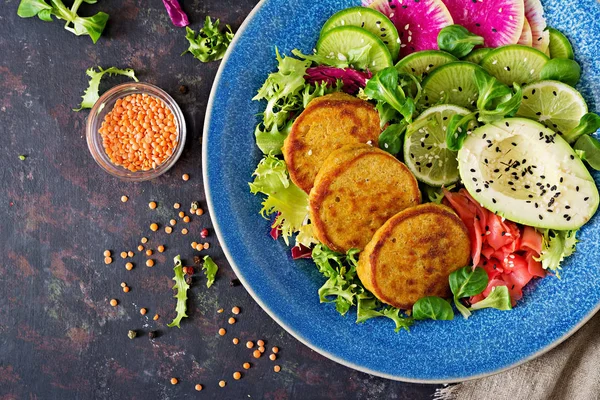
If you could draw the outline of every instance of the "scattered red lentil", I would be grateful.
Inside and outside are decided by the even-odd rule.
[[[189,213],[193,215],[193,213],[194,215],[196,210],[194,208],[190,208]]]
[[[195,390],[197,391],[201,391],[203,388],[204,387],[200,384],[196,384],[195,386]]]
[[[254,350],[253,352],[253,356],[257,359],[261,357],[262,353],[258,350]]]
[[[262,340],[258,340],[257,343],[257,345],[261,347],[265,345],[265,342]]]
[[[142,243],[144,244],[148,242],[148,238],[144,237],[142,237],[141,242]]]
[[[157,231],[158,229],[158,224],[154,223],[153,222],[150,226],[150,229],[153,231]]]
[[[275,370],[273,371],[277,373],[281,371],[281,367],[279,365],[275,365],[273,369]]]
[[[240,308],[236,306],[232,308],[232,313],[236,315],[238,315],[240,312]]]
[[[104,261],[106,265],[107,263],[107,265],[111,263],[112,263],[112,258],[110,257],[105,257]]]
[[[220,336],[224,336],[226,334],[226,330],[224,328],[220,328],[218,331],[218,333]]]
[[[157,203],[153,201],[148,204],[148,205],[150,209],[156,209],[157,207]]]
[[[159,314],[155,314],[153,318],[154,322],[155,321],[159,319]]]
[[[226,382],[224,380],[220,380],[222,381],[219,381],[219,386],[222,388],[226,386]]]
[[[279,352],[279,348],[277,347],[273,347],[272,350],[273,353],[277,354]]]
[[[172,231],[172,227],[168,226],[166,228],[165,226],[165,231],[167,234],[171,234],[173,230]]]
[[[120,253],[121,258],[125,259],[126,257],[127,259],[127,252],[124,251]]]
[[[133,268],[133,264],[131,262],[127,262],[125,266],[128,271],[132,270]]]
[[[264,353],[266,350],[264,346],[260,346],[258,349],[258,350],[260,353]]]
[[[173,385],[179,384],[178,383],[178,379],[174,377],[170,379],[170,383]]]
[[[204,248],[203,244],[199,243],[198,243],[195,248],[198,251],[202,251]]]
[[[181,232],[184,236],[185,235],[188,233],[188,229],[184,228],[181,230]]]
[[[183,220],[185,223],[189,223],[190,222],[190,218],[189,216],[185,216],[184,215]]]
[[[157,249],[159,253],[163,253],[165,250],[165,246],[161,245],[160,244],[157,248]]]
[[[270,356],[269,354],[269,358],[271,361],[275,361],[277,358],[277,356],[275,354],[271,354]]]
[[[134,252],[133,251],[129,251],[128,254],[129,257],[133,257],[134,256]]]
[[[217,310],[217,313],[221,313],[225,310],[222,308],[221,308]]]
[[[232,317],[231,316],[228,320],[228,322],[231,326],[232,325],[236,323],[236,319]]]
[[[243,368],[246,369],[246,370],[251,368],[251,364],[247,362],[246,361],[243,365]]]
[[[171,226],[172,226],[176,225],[177,221],[174,219],[172,219],[169,221]]]
[[[246,344],[246,346],[249,350],[250,349],[254,347],[254,343],[252,341],[248,341]]]
[[[144,246],[140,245],[138,245],[138,251],[143,251],[144,250]]]
[[[120,285],[122,286],[120,287],[125,287],[128,285],[124,282],[123,281]]]
[[[123,292],[128,293],[130,290],[131,289],[127,286],[126,286],[124,287],[123,288]]]
[[[146,251],[146,255],[149,256],[153,255],[153,251],[151,249],[147,249]]]
[[[180,211],[178,214],[179,217],[182,218],[186,215],[185,214],[183,211]]]
[[[184,181],[188,181],[190,177],[189,178],[189,174],[185,173],[187,174],[183,174],[182,177],[182,178]]]
[[[196,215],[199,216],[203,215],[204,211],[200,208],[198,208],[195,212]]]
[[[109,250],[105,250],[103,254],[105,258],[106,257],[110,257],[111,256],[111,252]]]
[[[149,267],[153,267],[154,265],[154,261],[152,259],[148,259],[146,262],[146,266]]]
[[[147,313],[147,309],[145,308],[141,308],[140,310],[140,314],[143,315],[145,315]]]
[[[179,209],[181,205],[179,204],[181,203],[174,203],[174,209]]]
[[[207,241],[205,244],[204,242],[203,248],[205,249],[209,249],[210,245]]]
[[[191,245],[191,246],[194,250],[197,246],[197,242],[192,242]]]
[[[237,338],[233,338],[232,342],[236,345],[239,344],[239,339]]]
[[[131,171],[150,170],[165,162],[172,154],[178,142],[178,132],[174,115],[161,99],[145,94],[132,94],[116,101],[114,108],[106,115],[99,130],[105,151],[113,164],[122,166]]]
[[[237,371],[233,373],[233,377],[235,380],[239,380],[241,377],[241,373],[238,371]]]
[[[121,197],[121,201],[124,203],[128,201],[128,197],[124,195]]]
[[[118,305],[118,301],[115,299],[111,299],[110,301],[110,305],[114,307]]]

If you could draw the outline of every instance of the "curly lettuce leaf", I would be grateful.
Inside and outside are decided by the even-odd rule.
[[[190,287],[185,281],[181,259],[179,255],[174,258],[175,267],[174,268],[175,275],[173,279],[175,282],[175,284],[172,288],[178,291],[174,297],[177,299],[176,312],[177,314],[173,321],[166,326],[171,327],[177,326],[180,329],[180,323],[183,318],[187,317],[186,310],[187,312],[186,300],[187,302],[187,291]]]
[[[202,62],[207,62],[216,61],[222,59],[234,36],[230,26],[226,24],[226,28],[224,32],[219,31],[220,20],[218,19],[213,23],[210,17],[207,16],[203,27],[199,30],[198,34],[193,30],[186,26],[186,38],[189,43],[189,47],[182,55],[189,53]]]
[[[565,257],[567,257],[574,253],[578,241],[576,238],[577,230],[561,231],[550,229],[542,230],[543,240],[542,251],[540,257],[534,259],[541,262],[544,269],[548,269],[556,273],[557,277],[561,278],[559,272],[561,268],[561,264]]]
[[[356,323],[362,323],[372,318],[385,317],[394,321],[395,325],[395,332],[399,332],[402,328],[408,331],[410,327],[414,322],[413,318],[400,315],[400,310],[397,308],[389,306],[382,308],[382,303],[378,300],[370,293],[366,291],[357,296],[357,316]]]
[[[64,28],[78,36],[85,35],[89,35],[95,45],[101,35],[109,18],[108,14],[101,12],[89,17],[82,17],[77,14],[78,9],[83,2],[90,4],[94,4],[98,0],[75,0],[70,8],[66,7],[64,3],[60,0],[51,0],[51,5],[43,0],[21,0],[18,7],[17,12],[18,16],[22,18],[28,18],[38,16],[42,21],[52,22],[52,16],[62,20],[66,21]]]
[[[309,248],[313,245],[319,243],[319,242],[314,235],[313,226],[310,222],[309,224],[302,225],[299,229],[295,241],[295,246],[303,246]]]
[[[99,87],[101,79],[105,74],[114,75],[126,75],[136,82],[140,81],[137,78],[133,69],[120,69],[113,67],[103,70],[100,66],[98,73],[93,67],[86,70],[86,74],[90,77],[89,85],[82,96],[83,100],[79,108],[77,109],[73,109],[73,111],[80,111],[87,108],[92,108],[100,96],[99,93]]]
[[[365,45],[365,46],[349,50],[347,54],[338,53],[337,55],[329,54],[331,55],[324,55],[316,53],[311,55],[307,55],[296,49],[292,50],[292,54],[299,58],[310,61],[318,65],[322,65],[340,68],[351,68],[361,70],[367,70],[371,61],[370,53],[371,51],[371,45]]]
[[[206,282],[207,289],[211,287],[215,280],[216,274],[218,270],[218,267],[211,257],[207,255],[203,258],[204,262],[202,269],[204,272],[207,279],[207,284]]]
[[[270,215],[280,213],[276,216],[273,226],[278,226],[285,242],[288,246],[290,238],[294,233],[300,231],[309,219],[308,200],[308,195],[290,181],[285,162],[277,158],[274,155],[270,154],[261,160],[253,174],[254,178],[253,182],[249,183],[251,194],[261,193],[267,196],[262,203],[262,208],[260,212],[264,218],[269,219]]]

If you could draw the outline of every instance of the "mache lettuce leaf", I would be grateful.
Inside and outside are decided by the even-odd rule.
[[[100,96],[99,93],[99,86],[102,78],[105,74],[114,75],[121,75],[128,76],[136,82],[140,81],[137,78],[133,69],[119,69],[115,67],[111,67],[105,70],[98,66],[99,71],[95,71],[93,67],[86,70],[86,74],[90,77],[88,88],[84,92],[82,103],[78,109],[73,109],[73,111],[80,111],[88,108],[92,108]]]
[[[284,161],[277,158],[271,153],[261,160],[253,174],[254,178],[253,182],[249,183],[251,194],[261,193],[267,196],[262,203],[261,215],[268,220],[271,214],[277,214],[272,227],[278,226],[282,236],[286,244],[289,245],[290,238],[295,233],[303,229],[305,230],[302,235],[301,240],[304,240],[308,228],[302,228],[307,222],[309,217],[308,198],[307,194],[291,182],[288,175],[286,165]]]
[[[180,329],[180,323],[183,318],[187,317],[186,310],[187,312],[187,307],[186,303],[187,299],[187,291],[190,286],[186,283],[181,260],[179,255],[174,258],[175,267],[174,268],[175,275],[172,279],[176,282],[172,289],[178,290],[174,297],[177,299],[176,312],[177,314],[173,321],[166,326],[171,327],[177,326]]]
[[[207,16],[203,27],[199,30],[198,34],[193,30],[186,26],[186,38],[189,43],[189,47],[182,55],[189,53],[202,62],[207,62],[216,61],[222,59],[232,40],[233,40],[234,34],[231,29],[230,25],[226,25],[226,28],[222,33],[219,28],[220,22],[218,18],[214,23],[209,16]]]
[[[206,284],[207,288],[210,288],[213,284],[215,280],[216,274],[218,270],[218,267],[211,257],[207,255],[203,259],[204,261],[202,269],[207,279],[207,283]]]

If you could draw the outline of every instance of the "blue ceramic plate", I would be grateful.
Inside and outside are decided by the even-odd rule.
[[[600,307],[600,218],[596,217],[582,229],[577,253],[565,263],[561,280],[551,277],[533,283],[526,289],[524,298],[513,311],[481,310],[466,322],[462,317],[449,322],[420,321],[408,332],[394,333],[391,320],[373,319],[361,325],[355,324],[353,316],[341,317],[331,304],[320,304],[317,291],[324,281],[311,261],[293,262],[283,242],[272,240],[268,234],[270,223],[258,215],[261,199],[250,194],[247,184],[261,156],[254,142],[254,129],[264,105],[251,100],[269,72],[275,70],[274,45],[288,55],[294,47],[310,53],[315,43],[321,26],[335,11],[359,4],[359,0],[264,0],[253,11],[240,29],[221,66],[211,94],[204,134],[203,161],[208,204],[217,233],[229,261],[245,287],[266,312],[297,339],[325,356],[349,367],[386,378],[416,382],[452,382],[481,377],[510,368],[535,357],[555,346],[583,325]],[[582,90],[592,111],[600,102],[600,53],[596,50],[600,40],[600,6],[593,0],[549,0],[544,3],[549,24],[565,32],[574,45],[576,57],[583,67]]]

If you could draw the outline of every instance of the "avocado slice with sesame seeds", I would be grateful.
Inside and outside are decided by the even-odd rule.
[[[512,221],[540,228],[567,230],[577,229],[584,225],[596,212],[600,198],[595,182],[586,167],[571,147],[560,135],[537,122],[523,118],[505,118],[477,128],[468,136],[458,154],[459,171],[462,180],[469,193],[486,208]]]

